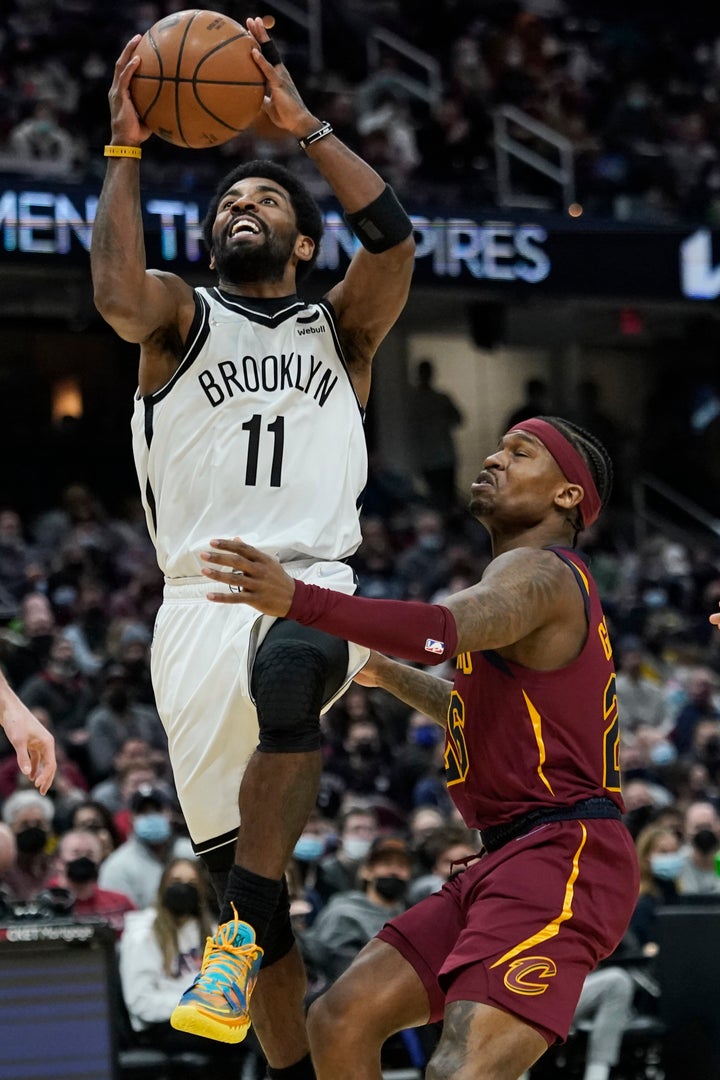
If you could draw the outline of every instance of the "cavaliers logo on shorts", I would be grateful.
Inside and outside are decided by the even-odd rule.
[[[552,959],[542,956],[530,956],[512,960],[509,964],[503,980],[506,987],[511,991],[518,994],[530,996],[542,995],[548,988],[549,980],[557,974],[557,966]]]

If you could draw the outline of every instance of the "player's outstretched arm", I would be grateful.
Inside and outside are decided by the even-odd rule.
[[[14,749],[20,771],[31,780],[43,795],[49,790],[56,771],[55,746],[53,736],[25,706],[11,689],[4,676],[0,672],[0,724]]]
[[[339,321],[343,347],[356,391],[362,403],[366,403],[369,390],[371,361],[380,343],[397,320],[406,302],[413,270],[415,246],[411,221],[392,191],[379,174],[332,133],[330,127],[306,107],[286,67],[276,55],[274,64],[264,55],[274,48],[262,19],[247,19],[247,27],[260,46],[252,54],[266,81],[267,91],[263,108],[273,123],[299,140],[312,139],[303,148],[333,190],[345,213],[346,218],[361,243],[343,280],[333,287],[328,294]]]
[[[207,595],[212,602],[247,604],[268,615],[293,619],[305,625],[316,626],[336,636],[375,648],[380,652],[429,665],[438,664],[454,655],[457,641],[457,630],[452,616],[446,607],[409,601],[385,601],[344,595],[336,591],[296,581],[286,573],[278,561],[239,539],[212,539],[212,551],[201,553],[204,575],[230,588]]]
[[[247,604],[266,614],[291,619],[398,658],[429,665],[439,664],[461,652],[501,648],[523,640],[534,632],[553,625],[561,628],[577,619],[579,597],[574,578],[552,552],[541,549],[516,548],[495,558],[479,583],[452,596],[443,605],[404,601],[381,600],[352,596],[292,579],[275,559],[237,538],[211,540],[212,551],[202,553],[204,576],[231,588],[207,596],[213,602]],[[574,629],[568,649],[574,651],[578,646]]]
[[[102,316],[126,341],[142,342],[157,328],[176,324],[179,302],[191,303],[191,289],[172,274],[158,275],[147,271],[139,184],[140,148],[150,135],[150,129],[139,120],[130,95],[130,82],[139,62],[134,54],[141,36],[136,34],[127,44],[117,60],[109,93],[111,132],[109,143],[121,156],[107,156],[107,169],[94,220],[90,256],[95,305]],[[139,156],[125,156],[136,150]]]
[[[720,627],[720,612],[716,612],[709,616],[709,621],[716,626]]]
[[[323,121],[307,108],[291,75],[270,38],[261,18],[251,18],[246,21],[247,29],[259,45],[251,54],[266,81],[266,90],[263,109],[275,126],[287,132],[299,141],[311,136],[325,126]],[[350,213],[360,210],[381,194],[386,185],[378,173],[351,151],[334,135],[330,133],[309,143],[305,149],[327,181],[345,210]]]

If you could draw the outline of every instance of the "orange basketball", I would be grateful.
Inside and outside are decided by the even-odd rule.
[[[263,76],[251,56],[254,40],[241,25],[225,15],[213,11],[192,9],[174,13],[158,21],[144,34],[135,51],[141,62],[130,83],[130,92],[139,117],[158,136],[178,146],[190,148],[205,148],[220,145],[248,127],[260,112],[265,86]]]

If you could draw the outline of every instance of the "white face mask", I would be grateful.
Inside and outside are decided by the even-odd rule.
[[[369,851],[371,844],[370,840],[359,837],[351,837],[344,838],[342,845],[343,851],[347,858],[353,861],[359,861],[363,859]]]

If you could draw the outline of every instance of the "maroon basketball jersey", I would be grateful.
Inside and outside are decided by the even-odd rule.
[[[624,811],[620,790],[618,714],[613,657],[607,627],[595,584],[578,553],[562,548],[551,548],[573,571],[584,599],[588,624],[587,640],[578,658],[563,668],[550,671],[536,671],[508,661],[492,650],[459,654],[448,721],[445,754],[446,778],[451,796],[467,825],[480,830],[503,823],[531,810],[564,806],[595,796],[607,796]]]

